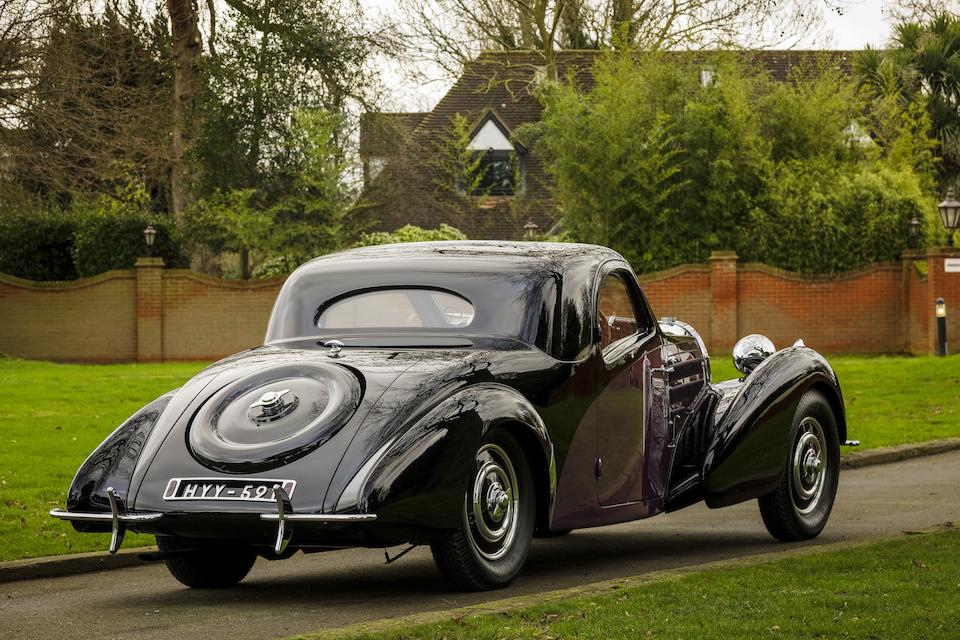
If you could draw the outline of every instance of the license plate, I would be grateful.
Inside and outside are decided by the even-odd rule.
[[[169,480],[163,496],[164,500],[196,500],[274,502],[273,487],[279,484],[286,492],[288,497],[292,498],[296,485],[295,480],[266,479],[196,478],[174,478]]]

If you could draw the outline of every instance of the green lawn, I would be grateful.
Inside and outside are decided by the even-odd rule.
[[[204,367],[206,363],[180,363],[137,365],[66,365],[22,360],[0,359],[0,522],[0,560],[106,549],[110,534],[77,534],[68,523],[55,520],[46,515],[50,508],[63,507],[67,489],[75,472],[92,450],[118,425],[147,402],[184,382]],[[152,537],[128,535],[124,546],[152,545]]]
[[[828,358],[838,375],[846,406],[849,438],[861,440],[860,450],[906,443],[960,436],[960,354],[944,357],[875,356],[832,356]],[[713,376],[717,381],[738,376],[729,358],[719,358],[713,363]]]
[[[0,490],[0,560],[106,549],[107,535],[76,534],[68,524],[47,517],[48,509],[63,505],[66,491],[74,473],[90,451],[125,418],[156,396],[179,385],[203,367],[203,363],[174,363],[150,365],[67,365],[6,359],[0,360]],[[833,357],[847,402],[850,437],[862,440],[865,448],[960,435],[960,355],[945,358],[877,357]],[[714,365],[716,379],[731,378],[735,373],[727,358],[718,358]],[[128,536],[126,546],[150,543],[146,537]]]
[[[909,536],[854,549],[822,553],[734,569],[714,570],[634,587],[612,588],[609,593],[565,600],[508,613],[458,618],[439,623],[397,628],[391,631],[348,636],[325,633],[319,637],[470,640],[529,638],[535,640],[577,638],[587,639],[714,638],[726,640],[764,638],[817,639],[825,638],[876,639],[956,639],[960,623],[960,530]]]

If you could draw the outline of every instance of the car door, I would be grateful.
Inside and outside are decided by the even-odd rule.
[[[601,359],[605,387],[597,399],[597,497],[600,505],[609,506],[634,502],[656,497],[656,487],[647,481],[647,467],[653,462],[652,457],[663,455],[656,446],[651,452],[651,429],[661,427],[662,421],[656,411],[661,409],[652,374],[660,365],[661,341],[654,321],[634,277],[624,264],[613,263],[601,273],[595,301],[596,316],[599,325],[597,357]]]

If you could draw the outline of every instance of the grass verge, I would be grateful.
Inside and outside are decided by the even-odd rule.
[[[172,388],[177,387],[202,368],[203,363],[172,363],[141,365],[71,365],[0,358],[0,513],[0,560],[106,549],[108,535],[76,534],[70,525],[48,517],[49,509],[63,505],[68,484],[82,461],[116,426],[145,403]],[[848,412],[849,437],[862,440],[862,449],[960,436],[960,357],[831,357],[842,385]],[[737,374],[726,357],[714,360],[714,378],[719,380],[733,377]],[[136,546],[152,542],[148,537],[129,535],[124,546]]]
[[[763,638],[819,639],[826,638],[876,639],[881,638],[956,638],[960,620],[960,531],[952,529],[943,532],[908,536],[860,547],[820,553],[739,568],[710,570],[635,586],[616,586],[606,592],[503,613],[455,618],[441,622],[349,635],[325,633],[297,638],[315,638],[489,640],[521,638],[541,640],[631,638],[721,638],[725,640]]]
[[[64,506],[67,489],[76,471],[88,455],[113,429],[150,400],[180,385],[206,365],[202,363],[186,363],[103,365],[70,365],[7,359],[0,359],[0,477],[0,560],[6,560],[89,551],[106,550],[110,534],[79,534],[67,523],[48,517],[49,509]],[[124,547],[153,544],[152,537],[128,534]]]
[[[838,375],[846,407],[849,438],[861,440],[860,450],[960,436],[960,354],[945,357],[870,356],[832,356],[828,359]],[[714,361],[714,378],[718,380],[735,377],[737,373],[727,357]]]

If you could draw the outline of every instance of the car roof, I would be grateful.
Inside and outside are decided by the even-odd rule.
[[[573,360],[590,337],[589,306],[596,274],[605,262],[624,259],[617,252],[605,247],[586,244],[488,241],[452,241],[379,245],[349,250],[316,258],[296,269],[287,279],[275,304],[267,332],[267,342],[316,334],[316,318],[321,306],[354,294],[381,288],[439,288],[461,296],[476,307],[475,329],[485,334],[515,338],[539,348],[561,360]]]
[[[555,266],[562,271],[564,262],[568,261],[601,263],[613,259],[623,259],[617,251],[598,245],[576,243],[485,241],[474,241],[442,241],[377,245],[347,250],[318,257],[312,260],[302,267],[309,271],[313,266],[320,270],[360,260],[408,262],[429,259],[433,268],[452,273],[469,265],[471,270],[487,264],[492,271],[511,271],[511,265],[529,267],[531,262]]]

